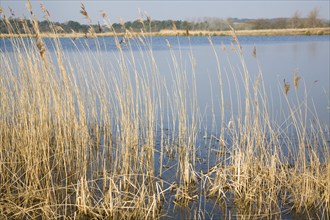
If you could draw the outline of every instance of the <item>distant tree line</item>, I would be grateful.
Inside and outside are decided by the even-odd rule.
[[[118,33],[125,32],[126,29],[138,32],[142,30],[148,31],[157,32],[164,29],[173,29],[173,27],[179,30],[193,29],[206,30],[207,25],[203,24],[197,24],[193,22],[184,21],[178,20],[179,21],[167,20],[160,21],[158,20],[154,20],[149,23],[146,19],[144,22],[137,20],[135,21],[129,21],[122,24],[118,23],[112,24],[112,28]],[[66,33],[70,33],[74,32],[85,33],[89,31],[90,25],[82,24],[78,22],[74,21],[70,21],[63,23],[56,22],[52,25],[59,28],[60,32]],[[10,24],[13,28],[12,33],[24,33],[24,28],[17,19],[9,19]],[[39,28],[40,32],[52,32],[50,25],[48,21],[39,21]],[[96,33],[103,32],[107,32],[111,31],[108,26],[104,25],[96,24],[98,25],[91,25],[94,29]],[[0,21],[0,33],[8,33],[7,26],[2,18]],[[31,31],[33,30],[32,26],[32,22],[30,20],[26,20],[26,22]]]
[[[198,30],[221,31],[230,30],[229,25],[238,30],[270,29],[301,28],[324,27],[328,27],[330,22],[319,18],[319,10],[315,8],[305,17],[302,17],[298,11],[295,12],[291,18],[258,19],[246,19],[230,18],[226,19],[212,18],[201,18],[189,21],[175,20],[150,20],[148,19],[141,22],[141,20],[130,21],[123,23],[114,23],[111,27],[118,33],[124,32],[127,29],[136,32],[140,32],[141,30],[155,32],[166,29],[179,30]],[[54,26],[58,27],[58,32],[69,33],[76,32],[83,33],[87,33],[90,27],[89,25],[84,24],[74,21],[67,21],[69,22],[61,23],[55,22]],[[13,28],[12,32],[17,33],[24,33],[23,25],[18,22],[18,19],[9,18],[9,22],[11,22]],[[39,21],[39,28],[41,32],[52,32],[48,21]],[[92,25],[96,33],[111,31],[109,27],[99,24]],[[8,33],[7,27],[3,18],[0,18],[0,33]],[[26,20],[28,27],[32,30],[32,25],[30,20]]]
[[[295,28],[305,28],[324,27],[329,26],[329,21],[323,20],[319,18],[319,11],[317,8],[313,8],[315,9],[311,10],[307,17],[301,17],[300,12],[298,11],[297,10],[291,18],[286,18],[264,19],[257,19],[253,21],[250,22],[253,29],[274,29]]]
[[[59,32],[68,33],[75,32],[79,32],[84,33],[88,31],[89,27],[89,25],[81,24],[79,22],[73,21],[67,21],[69,22],[61,23],[57,22],[53,23],[53,26],[56,27]],[[22,24],[21,19],[8,19],[11,25],[10,26],[12,28],[11,32],[14,33],[25,33],[24,27]],[[48,21],[44,20],[45,21],[38,21],[40,33],[41,32],[52,32],[50,25]],[[0,21],[0,33],[8,33],[9,31],[7,28],[8,26],[2,18]],[[28,19],[23,21],[26,22],[26,23],[32,34],[33,30],[32,21]]]

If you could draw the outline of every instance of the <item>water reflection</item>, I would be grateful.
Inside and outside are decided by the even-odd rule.
[[[243,49],[244,58],[250,75],[251,86],[255,82],[261,72],[268,97],[271,101],[269,109],[276,115],[279,107],[283,107],[283,93],[282,89],[284,79],[291,84],[291,89],[288,95],[289,100],[296,100],[296,96],[303,99],[306,92],[310,99],[310,109],[315,108],[318,115],[322,121],[329,125],[329,113],[327,109],[329,105],[329,36],[285,36],[267,37],[238,37]],[[170,92],[173,88],[173,74],[172,58],[166,41],[168,41],[177,58],[182,72],[186,72],[189,86],[192,82],[191,51],[194,57],[198,103],[201,108],[201,112],[205,113],[207,117],[211,117],[211,108],[218,109],[220,104],[220,92],[216,57],[213,52],[207,37],[154,37],[143,39],[148,47],[141,46],[141,40],[137,40],[138,44],[133,42],[127,47],[123,47],[124,52],[129,59],[132,50],[137,63],[142,66],[144,58],[141,54],[141,50],[148,51],[151,45],[160,74],[166,83]],[[117,48],[113,37],[104,37],[96,39],[78,39],[74,41],[68,38],[60,39],[68,63],[73,62],[79,73],[91,67],[95,70],[101,66],[106,72],[112,73],[120,70],[114,65],[118,60]],[[222,90],[225,96],[225,108],[228,113],[238,114],[244,107],[242,100],[244,96],[244,85],[241,79],[243,70],[236,51],[232,50],[232,37],[212,37],[219,59],[223,84]],[[0,44],[0,49],[8,54],[12,49],[10,39],[1,39]],[[293,88],[293,73],[297,69],[301,78],[301,85],[296,92]],[[55,47],[52,39],[44,39],[51,55],[55,58]],[[253,56],[254,45],[257,50],[257,60]],[[25,39],[27,45],[31,45],[30,39]],[[238,102],[242,102],[242,106],[237,106]],[[139,72],[144,72],[142,67]]]

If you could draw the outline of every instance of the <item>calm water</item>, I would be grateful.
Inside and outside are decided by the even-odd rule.
[[[253,86],[261,72],[268,99],[268,107],[272,120],[281,122],[287,117],[288,111],[287,104],[283,90],[283,81],[290,82],[290,90],[287,97],[292,106],[299,105],[307,94],[308,99],[307,104],[309,108],[308,117],[312,121],[316,112],[322,123],[329,127],[330,102],[329,97],[329,74],[330,70],[329,63],[329,36],[305,36],[245,37],[241,36],[239,40],[242,46],[243,54],[250,77],[250,84],[251,98],[253,99]],[[188,82],[186,94],[188,104],[192,93],[191,87],[193,82],[192,59],[195,66],[196,83],[198,102],[201,117],[206,121],[210,121],[212,114],[212,107],[215,113],[220,111],[220,90],[216,58],[207,37],[153,37],[142,40],[146,44],[151,46],[161,80],[170,92],[181,86],[176,84],[176,80],[173,80],[174,69],[171,52],[176,56],[179,68],[179,74],[185,73]],[[74,41],[67,38],[59,39],[66,55],[65,59],[73,64],[76,74],[82,76],[82,72],[92,69],[96,72],[101,68],[107,74],[113,74],[119,72],[117,62],[119,58],[118,50],[112,37],[93,39],[78,39]],[[245,95],[242,77],[243,69],[237,52],[234,48],[231,37],[212,37],[220,65],[223,85],[222,89],[225,101],[225,111],[227,119],[232,116],[243,115]],[[132,61],[131,54],[135,57],[136,67],[140,75],[150,71],[151,67],[150,63],[145,64],[142,60],[151,60],[146,57],[149,47],[143,47],[140,40],[138,44],[133,41],[130,46],[126,45],[121,46],[128,61]],[[13,50],[9,39],[1,39],[0,44],[0,50],[6,51],[7,54],[11,54]],[[296,92],[293,85],[293,77],[296,70],[301,78],[299,87]],[[55,52],[52,39],[44,39],[51,55],[55,55]],[[257,59],[252,56],[254,46],[256,47]],[[25,40],[29,46],[29,40]],[[216,113],[215,118],[220,116]]]

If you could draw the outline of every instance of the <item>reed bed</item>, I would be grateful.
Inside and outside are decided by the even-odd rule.
[[[148,219],[167,218],[178,207],[195,207],[184,217],[196,219],[212,218],[212,214],[204,203],[211,200],[216,210],[222,210],[216,218],[283,218],[284,214],[309,218],[328,219],[330,214],[330,191],[329,128],[318,120],[316,114],[313,121],[307,120],[307,114],[315,114],[316,110],[310,109],[307,91],[302,99],[297,94],[297,88],[305,88],[297,70],[292,77],[294,85],[291,89],[287,81],[281,87],[283,102],[288,111],[280,111],[284,121],[274,122],[269,110],[271,104],[268,98],[261,72],[256,79],[252,79],[248,71],[236,33],[232,29],[233,43],[240,66],[229,71],[224,70],[213,40],[209,38],[217,68],[217,81],[210,85],[219,88],[219,106],[215,104],[211,107],[212,116],[211,127],[206,126],[202,111],[197,100],[199,89],[196,82],[196,60],[191,49],[188,67],[181,52],[176,53],[168,41],[172,82],[166,83],[152,50],[152,38],[147,36],[152,20],[148,18],[140,35],[133,38],[130,31],[126,30],[127,42],[125,52],[117,34],[113,32],[113,39],[117,46],[116,59],[105,62],[101,54],[102,39],[95,39],[97,50],[93,51],[87,42],[76,57],[68,57],[61,45],[58,30],[49,18],[47,10],[42,6],[43,10],[55,37],[52,41],[53,55],[38,30],[37,20],[29,3],[27,7],[33,21],[33,29],[29,28],[24,20],[18,20],[14,25],[2,14],[2,18],[7,24],[7,28],[12,31],[18,26],[23,27],[24,32],[11,39],[12,51],[0,50],[0,217],[6,219],[87,219]],[[234,91],[227,96],[222,88],[229,78],[229,73],[235,78],[230,84]],[[237,105],[239,110],[226,115],[225,100]],[[207,154],[207,169],[201,169],[201,152]],[[105,12],[101,14],[105,24],[112,29],[112,24]],[[91,24],[86,8],[82,4],[81,12]],[[288,98],[289,92],[296,94],[295,99]],[[133,53],[133,45],[138,47],[137,53]],[[258,59],[256,47],[252,55]],[[89,38],[96,33],[91,29]],[[216,114],[220,115],[220,120],[215,119]]]
[[[330,35],[330,27],[323,27],[321,28],[307,28],[285,29],[273,29],[251,30],[237,30],[237,35],[240,36],[299,36],[322,35]],[[170,30],[164,29],[157,32],[147,32],[142,34],[139,32],[132,32],[132,35],[136,37],[140,36],[163,36],[165,37],[174,36],[231,36],[233,32],[229,31],[218,31],[196,30],[189,30],[187,33],[187,30]],[[78,33],[74,32],[70,33],[65,33],[61,32],[54,35],[54,33],[50,32],[45,32],[40,34],[46,38],[59,38],[57,37],[66,38],[85,38],[87,34],[83,33]],[[0,33],[0,38],[25,37],[33,37],[33,35],[25,34],[6,34]],[[99,33],[94,33],[96,37],[113,37],[115,34],[112,32],[103,32]],[[123,36],[126,34],[121,32],[122,33],[116,33],[117,36]]]

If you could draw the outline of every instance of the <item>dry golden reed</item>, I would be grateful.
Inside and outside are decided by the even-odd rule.
[[[170,70],[170,80],[164,80],[163,70],[157,66],[158,60],[152,48],[152,40],[145,35],[135,36],[122,25],[127,41],[127,51],[122,50],[118,36],[106,14],[102,12],[105,24],[114,34],[114,41],[118,48],[114,53],[114,58],[104,57],[101,39],[95,38],[97,46],[95,50],[86,45],[76,53],[66,53],[58,38],[60,30],[49,20],[49,25],[56,38],[52,41],[55,51],[51,55],[41,36],[36,18],[29,0],[27,6],[32,18],[32,31],[25,20],[11,22],[2,14],[5,24],[14,37],[14,25],[22,25],[27,38],[23,40],[21,32],[16,38],[6,39],[13,45],[10,57],[5,49],[0,51],[0,218],[22,219],[160,219],[176,212],[177,206],[188,207],[189,219],[203,219],[213,215],[204,202],[217,204],[213,207],[224,213],[213,217],[252,219],[259,218],[278,219],[290,214],[319,219],[329,219],[330,207],[330,172],[328,130],[313,111],[313,121],[310,126],[306,115],[311,113],[307,105],[308,97],[298,100],[298,106],[287,96],[291,85],[284,80],[284,85],[280,85],[285,101],[281,106],[280,115],[284,118],[281,122],[274,121],[271,112],[279,108],[269,109],[272,104],[268,99],[261,71],[255,79],[250,74],[242,53],[242,48],[233,28],[232,32],[238,61],[238,69],[228,60],[230,69],[223,68],[220,53],[233,53],[222,44],[222,50],[217,50],[212,38],[208,38],[216,66],[216,81],[210,81],[212,100],[210,117],[205,117],[198,100],[201,88],[197,88],[198,64],[192,50],[186,55],[177,52],[167,39]],[[294,85],[297,90],[299,78],[297,69],[294,74]],[[83,3],[80,13],[91,22]],[[239,110],[226,110],[226,103],[237,106]],[[86,36],[96,36],[91,24]],[[132,49],[131,44],[138,44],[138,54]],[[50,17],[47,9],[41,6],[45,16]],[[228,93],[223,88],[228,85],[233,88]],[[80,34],[72,32],[73,39]],[[215,95],[212,86],[219,90]],[[256,46],[252,55],[256,57]],[[143,23],[143,33],[147,32]]]
[[[40,3],[40,7],[42,11],[44,14],[44,18],[45,20],[49,20],[50,18],[50,14],[48,10],[46,8],[43,3]]]
[[[89,35],[93,38],[97,37],[96,36],[95,31],[93,27],[89,27],[88,32]]]
[[[39,24],[37,19],[33,11],[32,6],[30,0],[29,0],[26,2],[26,6],[30,13],[32,17],[32,25],[34,30],[36,41],[37,47],[39,51],[40,55],[45,62],[45,55],[46,49],[40,33],[39,28]]]
[[[86,10],[85,6],[82,2],[81,4],[81,8],[80,12],[91,24],[91,19],[88,14]]]

